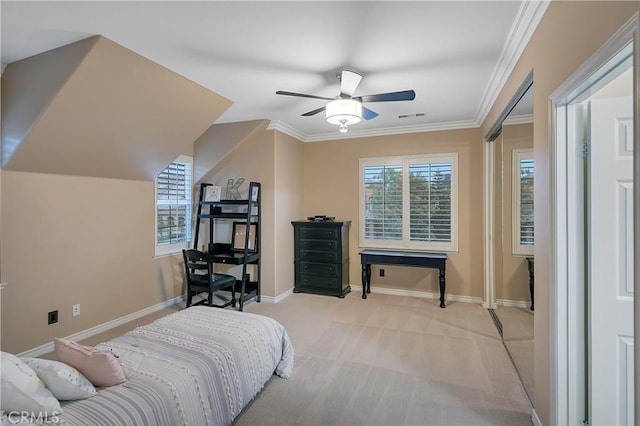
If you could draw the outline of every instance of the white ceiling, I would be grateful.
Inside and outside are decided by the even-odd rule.
[[[548,5],[547,1],[373,1],[223,2],[219,1],[61,2],[4,1],[0,3],[1,21],[1,62],[6,64],[97,34],[102,35],[232,100],[234,105],[219,119],[218,123],[260,119],[272,120],[271,126],[306,141],[343,138],[336,126],[326,123],[323,114],[301,118],[302,113],[323,106],[326,101],[275,95],[276,89],[329,97],[339,95],[339,84],[336,75],[342,69],[353,70],[365,75],[355,95],[363,95],[411,89],[416,91],[415,101],[364,104],[381,115],[377,118],[350,126],[348,137],[479,126]],[[399,119],[398,115],[426,113],[424,117]]]

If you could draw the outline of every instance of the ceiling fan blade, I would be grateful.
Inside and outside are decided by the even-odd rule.
[[[401,101],[407,101],[415,99],[415,92],[412,90],[405,90],[407,91],[402,91],[386,93],[370,95],[367,95],[355,98],[353,98],[362,102],[378,102]]]
[[[298,93],[285,91],[276,91],[277,96],[278,95],[283,95],[308,98],[317,99],[328,100],[332,100],[335,98],[330,98],[312,95]]]
[[[343,70],[341,74],[341,97],[346,98],[351,98],[355,92],[362,79],[361,75],[352,71],[347,70]]]
[[[327,108],[323,106],[323,107],[307,112],[303,114],[300,115],[302,116],[312,116],[317,114],[325,110]]]
[[[369,120],[377,117],[379,114],[363,106],[362,109],[362,118],[366,120]]]

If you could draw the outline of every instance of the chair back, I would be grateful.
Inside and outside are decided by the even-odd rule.
[[[223,308],[230,305],[235,307],[235,290],[236,278],[231,275],[213,273],[213,266],[207,254],[195,249],[182,249],[183,254],[187,283],[187,296],[186,307],[191,306],[192,296],[203,291],[208,292],[208,296],[206,300],[209,306],[213,306]],[[223,289],[231,289],[231,300],[222,304],[213,304],[214,292]]]
[[[199,281],[206,277],[208,281],[211,271],[211,263],[207,261],[207,256],[205,253],[195,249],[183,249],[183,254],[186,273],[188,279],[190,280],[195,279]]]

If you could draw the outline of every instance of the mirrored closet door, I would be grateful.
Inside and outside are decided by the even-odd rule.
[[[533,293],[535,284],[533,271],[534,265],[533,249],[534,245],[533,201],[533,187],[535,168],[533,157],[533,88],[530,84],[527,90],[503,121],[500,135],[494,141],[494,257],[494,288],[495,306],[493,317],[501,333],[504,344],[511,357],[530,398],[533,396],[534,336],[533,331],[535,306]]]

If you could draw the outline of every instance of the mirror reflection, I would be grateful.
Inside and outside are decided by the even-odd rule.
[[[495,142],[495,190],[496,198],[494,207],[495,215],[495,264],[494,268],[496,307],[495,311],[502,333],[503,341],[511,357],[531,399],[533,394],[533,358],[534,354],[533,325],[535,304],[533,294],[535,284],[533,272],[534,263],[533,252],[534,243],[533,200],[533,187],[535,166],[533,158],[533,90],[531,86],[502,124],[502,133]]]

